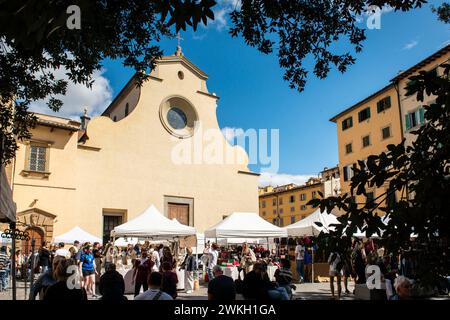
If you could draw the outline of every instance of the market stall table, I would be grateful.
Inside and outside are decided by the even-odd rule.
[[[230,277],[234,280],[237,280],[239,276],[239,272],[237,267],[235,266],[221,266],[224,275]],[[241,270],[241,279],[243,279],[243,274]]]
[[[123,276],[125,285],[125,294],[134,294],[134,285],[132,284],[133,278],[133,270],[132,268],[130,269],[122,267],[121,269],[120,267],[117,271]]]

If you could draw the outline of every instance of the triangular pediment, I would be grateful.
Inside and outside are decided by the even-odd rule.
[[[57,216],[53,214],[38,208],[31,208],[17,213],[17,217],[19,217],[31,214],[37,214],[45,217],[51,219],[55,219]]]
[[[180,63],[200,78],[204,80],[208,80],[208,75],[204,72],[188,59],[183,55],[173,55],[169,56],[166,56],[162,57],[155,62],[159,65],[174,63]]]

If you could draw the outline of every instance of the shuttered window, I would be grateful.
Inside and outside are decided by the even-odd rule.
[[[365,135],[362,139],[362,144],[363,148],[366,147],[368,147],[370,144],[370,137],[368,134],[366,137]]]
[[[350,143],[348,144],[346,144],[345,148],[346,154],[348,154],[352,153],[352,144]]]
[[[405,124],[406,130],[408,130],[416,127],[425,123],[425,119],[424,116],[425,111],[422,107],[416,110],[416,111],[408,113],[405,116]]]
[[[343,167],[344,181],[349,181],[354,176],[353,165],[350,165]]]
[[[359,121],[360,122],[364,121],[370,118],[371,114],[370,113],[370,107],[366,108],[362,110],[358,113],[358,117]]]
[[[382,139],[386,139],[390,137],[391,137],[391,132],[390,127],[386,127],[382,129]]]
[[[347,129],[352,127],[353,125],[352,121],[352,117],[351,117],[344,119],[342,122],[342,129],[343,131]]]
[[[379,113],[391,107],[391,100],[390,96],[388,96],[384,98],[377,102],[377,112]]]

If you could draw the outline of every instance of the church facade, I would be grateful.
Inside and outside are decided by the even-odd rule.
[[[216,114],[218,97],[207,90],[207,75],[191,62],[178,49],[177,54],[161,58],[147,81],[140,87],[135,86],[133,77],[101,115],[91,119],[85,115],[80,122],[39,113],[37,126],[31,130],[32,138],[21,143],[14,162],[7,169],[17,208],[17,221],[37,239],[51,240],[56,236],[77,226],[107,241],[112,228],[136,216],[153,204],[168,217],[177,219],[182,223],[196,227],[200,233],[234,211],[258,212],[258,175],[248,169],[248,157],[242,148],[230,145],[220,132]]]

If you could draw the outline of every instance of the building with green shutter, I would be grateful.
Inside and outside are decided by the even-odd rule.
[[[426,71],[432,73],[442,74],[443,69],[438,67],[443,64],[449,63],[450,55],[450,44],[449,44],[421,61],[405,71],[400,72],[392,81],[399,93],[399,103],[401,108],[403,133],[407,144],[411,144],[415,136],[410,133],[420,127],[425,122],[423,104],[428,105],[432,103],[435,98],[434,96],[425,96],[423,102],[416,101],[416,95],[410,96],[406,96],[406,87],[410,82],[409,77],[416,75],[421,71]]]

